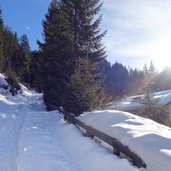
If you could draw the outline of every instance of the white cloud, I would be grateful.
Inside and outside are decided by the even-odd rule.
[[[171,42],[171,0],[105,0],[103,8],[103,21],[104,27],[108,28],[108,33],[105,39],[105,43],[108,55],[113,57],[118,56],[127,56],[128,58],[134,56],[138,58],[148,57],[155,60],[158,58],[162,58],[168,59],[169,54],[171,58],[171,53],[170,49],[167,44]]]

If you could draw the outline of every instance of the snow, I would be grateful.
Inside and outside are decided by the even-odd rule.
[[[140,103],[134,100],[134,97],[128,97],[124,98],[120,100],[115,102],[115,101],[110,103],[106,105],[106,109],[114,109],[127,111],[136,110],[140,109],[142,106]]]
[[[29,91],[26,87],[22,86],[22,93],[20,93],[16,96],[13,96],[7,91],[0,94],[0,171],[109,171],[113,170],[124,171],[138,171],[138,169],[134,167],[125,159],[121,159],[111,153],[107,150],[103,148],[93,140],[83,136],[80,130],[76,127],[63,121],[61,114],[57,111],[50,112],[46,112],[43,103],[42,93],[41,95],[33,91]],[[3,75],[0,75],[0,80],[4,79]],[[168,153],[167,148],[163,153]]]
[[[8,85],[7,81],[5,79],[6,77],[2,74],[0,72],[0,86],[3,85]]]
[[[127,111],[132,111],[137,110],[142,108],[142,106],[141,102],[145,95],[146,94],[142,94],[142,95],[133,96],[125,97],[117,101],[115,101],[111,102],[106,105],[106,109],[111,109]],[[154,93],[150,93],[152,99],[154,99],[158,100],[158,104],[162,106],[166,105],[170,103],[171,103],[171,90],[165,90],[167,91],[163,91]]]
[[[109,171],[113,170],[124,171],[139,171],[145,170],[136,168],[127,160],[119,158],[103,147],[92,139],[83,136],[81,131],[74,125],[66,123],[58,111],[46,112],[43,102],[42,94],[37,93],[29,90],[21,84],[21,92],[16,96],[12,96],[10,92],[2,87],[0,89],[0,171],[84,171]],[[171,167],[171,129],[165,126],[158,124],[151,120],[142,118],[129,113],[111,110],[104,111],[98,111],[82,114],[79,119],[89,125],[107,134],[116,138],[124,144],[129,146],[129,148],[141,157],[147,165],[147,171],[169,171]],[[9,86],[5,81],[5,77],[0,73],[0,85],[5,84]],[[158,93],[155,98],[164,97],[164,93]],[[169,98],[168,93],[165,93],[165,98]]]
[[[119,140],[123,145],[127,145],[133,151],[142,158],[142,159],[147,165],[147,171],[169,171],[171,167],[171,128],[165,126],[157,123],[151,120],[140,117],[127,112],[123,112],[114,110],[106,110],[104,111],[96,111],[88,113],[82,114],[78,119],[90,126],[102,132]]]

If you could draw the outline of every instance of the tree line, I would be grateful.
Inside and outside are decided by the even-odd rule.
[[[62,107],[68,112],[78,115],[85,111],[89,111],[103,107],[106,103],[115,98],[126,94],[137,93],[141,93],[144,87],[149,86],[153,87],[155,89],[162,89],[163,85],[159,85],[159,81],[162,76],[156,72],[153,63],[151,63],[149,68],[145,65],[143,70],[128,68],[117,62],[111,65],[106,59],[105,48],[103,44],[103,38],[107,32],[101,30],[100,26],[102,19],[102,15],[99,14],[102,6],[101,0],[52,0],[49,6],[48,11],[42,23],[43,27],[43,42],[37,41],[38,47],[38,51],[31,51],[28,39],[25,34],[20,37],[14,32],[3,24],[2,11],[0,11],[0,72],[5,73],[7,76],[15,78],[29,86],[35,87],[37,91],[42,92],[45,104],[48,110],[53,110],[55,106]],[[153,81],[153,85],[149,84]]]
[[[9,27],[5,26],[2,18],[2,10],[0,10],[0,72],[4,73],[10,77],[15,77],[20,79],[20,81],[24,82],[29,83],[29,76],[30,68],[31,52],[28,40],[27,35],[24,34],[20,37],[18,37],[16,32],[13,32]]]

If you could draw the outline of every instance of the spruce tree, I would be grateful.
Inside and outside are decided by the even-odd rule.
[[[96,62],[105,57],[105,51],[102,42],[102,38],[105,36],[106,32],[101,32],[101,29],[99,28],[101,23],[102,18],[101,14],[98,18],[97,16],[97,15],[101,9],[102,5],[102,3],[100,3],[100,0],[85,0],[87,1],[81,0],[62,0],[65,11],[67,11],[68,16],[70,16],[69,19],[71,25],[72,33],[74,48],[74,57],[78,59],[79,58],[84,58],[87,56],[92,62]],[[97,17],[97,18],[96,20],[95,17]]]
[[[157,122],[162,124],[170,126],[169,125],[169,117],[167,112],[164,107],[160,106],[159,101],[159,100],[153,98],[153,96],[150,92],[148,88],[146,91],[147,93],[144,98],[142,102],[140,103],[143,105],[143,109],[140,112],[141,116],[151,119]]]
[[[8,27],[5,27],[4,30],[4,52],[5,60],[4,65],[5,69],[5,73],[9,74],[11,71],[12,75],[13,75],[17,76],[19,72],[18,69],[18,67],[20,64],[19,56],[20,57],[19,51],[19,47],[17,33],[13,33]]]
[[[96,109],[103,106],[106,101],[107,100],[103,90],[99,85],[95,78],[95,76],[93,73],[94,67],[91,62],[90,60],[81,58],[79,59],[78,59],[74,73],[71,77],[70,82],[70,83],[68,86],[70,90],[70,95],[64,105],[65,109],[70,112],[78,115],[84,112],[85,111],[90,111],[94,109]]]
[[[19,57],[20,61],[20,66],[18,66],[19,68],[18,67],[20,77],[21,79],[21,81],[23,81],[27,83],[30,81],[30,73],[29,75],[30,70],[31,56],[31,52],[29,42],[27,35],[25,35],[25,34],[21,36],[19,40],[19,44],[20,50],[19,48],[20,53]]]
[[[2,11],[0,8],[0,72],[4,72],[4,62],[5,64],[4,59],[4,43],[3,28],[5,26],[3,26]]]
[[[65,13],[65,12],[62,8],[61,2],[60,2],[56,0],[52,0],[47,13],[43,22],[43,27],[44,43],[42,43],[38,42],[40,50],[39,54],[42,59],[42,62],[40,70],[40,75],[41,79],[40,81],[42,85],[42,89],[44,93],[44,100],[46,105],[49,110],[51,109],[50,105],[60,106],[64,103],[64,99],[66,90],[66,82],[68,82],[69,77],[73,71],[72,70],[73,66],[73,62],[71,56],[73,51],[71,50],[73,49],[71,39],[72,39],[71,30],[69,27],[69,23],[67,17],[68,17]]]
[[[155,72],[155,68],[153,62],[151,61],[149,68],[149,72],[152,73],[154,73]]]
[[[47,107],[50,111],[51,106],[62,106],[70,112],[73,112],[72,107],[68,107],[68,104],[75,106],[74,105],[73,101],[69,101],[73,84],[72,80],[77,71],[76,67],[79,70],[82,65],[78,67],[77,61],[80,59],[85,59],[90,62],[90,66],[93,66],[93,72],[92,69],[87,68],[87,71],[92,73],[92,77],[96,80],[95,68],[96,62],[103,58],[105,54],[104,48],[101,41],[106,32],[102,33],[101,34],[99,26],[101,21],[101,16],[96,20],[94,22],[94,18],[99,11],[102,5],[98,0],[91,1],[63,0],[59,1],[55,0],[52,0],[47,13],[43,22],[43,27],[44,43],[38,42],[40,50],[39,54],[43,58],[42,62],[40,75],[41,79],[42,89],[44,93],[44,100]],[[92,89],[96,87],[90,87],[94,85],[92,85],[87,83],[86,88]],[[96,91],[97,98],[101,96],[100,91]],[[84,96],[80,90],[79,95],[80,97],[84,97]],[[78,111],[82,111],[85,109],[84,107]],[[91,104],[91,99],[88,103]],[[97,100],[96,102],[96,103],[99,105]]]

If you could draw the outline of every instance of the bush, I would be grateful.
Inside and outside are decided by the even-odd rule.
[[[161,124],[163,124],[169,126],[169,115],[165,108],[166,107],[161,106],[158,104],[158,100],[154,99],[152,99],[150,93],[147,93],[147,94],[142,102],[143,107],[144,106],[142,110],[140,111],[140,115],[147,118],[151,119]]]
[[[9,90],[12,94],[13,96],[16,95],[21,88],[19,83],[16,78],[12,75],[10,74],[6,79],[7,83],[8,81],[9,86]]]

